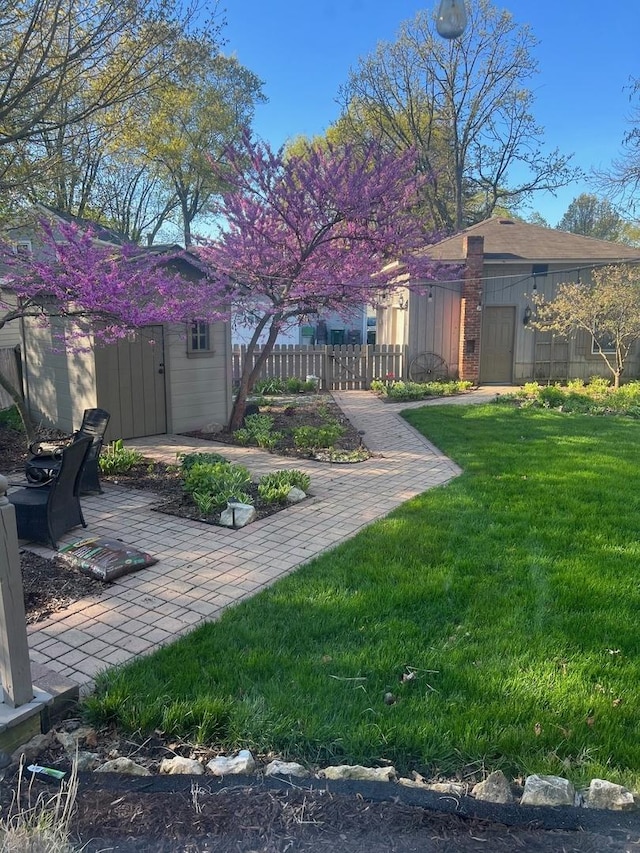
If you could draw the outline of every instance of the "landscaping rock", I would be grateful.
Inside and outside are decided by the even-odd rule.
[[[97,768],[100,761],[100,755],[97,753],[86,751],[79,751],[73,754],[73,760],[75,763],[78,771],[91,771]]]
[[[449,796],[455,796],[457,797],[465,795],[466,791],[466,787],[463,783],[449,782],[435,782],[431,783],[427,782],[423,784],[426,789],[433,792]]]
[[[330,766],[319,772],[326,778],[332,780],[347,780],[387,782],[394,780],[396,777],[396,772],[394,767],[375,768],[368,768],[358,765],[339,765],[335,766]]]
[[[205,773],[204,765],[200,761],[179,756],[174,756],[176,757],[163,759],[160,765],[159,772],[162,774],[173,775],[186,774],[201,775]]]
[[[293,504],[303,501],[306,497],[306,493],[302,490],[296,486],[292,486],[287,495],[287,502]]]
[[[26,743],[17,748],[11,755],[11,763],[18,765],[22,759],[25,765],[37,762],[39,755],[50,747],[54,739],[53,732],[45,734],[38,734],[33,737]]]
[[[397,779],[397,783],[402,786],[407,787],[425,790],[427,789],[427,784],[424,780],[405,777],[400,777],[402,778]]]
[[[576,792],[574,786],[567,780],[561,777],[534,774],[526,778],[523,795],[520,802],[521,805],[534,806],[540,805],[549,806],[575,805],[576,799]]]
[[[296,762],[288,762],[277,760],[272,760],[264,770],[265,776],[291,776],[299,778],[307,778],[312,774],[303,766]]]
[[[233,510],[228,508],[221,513],[220,520],[221,525],[233,528],[242,528],[256,519],[256,510],[251,504],[236,504]]]
[[[514,798],[509,781],[502,771],[498,770],[493,772],[483,781],[475,785],[472,790],[472,794],[476,799],[488,802],[506,804],[514,802]]]
[[[96,768],[95,773],[121,773],[136,776],[151,776],[152,774],[148,769],[136,763],[130,759],[125,757],[119,757],[108,761]]]
[[[598,779],[593,779],[585,796],[585,803],[586,807],[594,809],[606,809],[620,811],[633,810],[636,806],[633,794],[626,788],[620,785],[604,780]]]
[[[256,767],[256,763],[250,751],[248,750],[241,750],[236,757],[219,756],[208,762],[207,768],[213,775],[218,776],[244,774],[252,773]]]

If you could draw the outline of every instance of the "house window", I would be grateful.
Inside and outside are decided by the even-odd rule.
[[[548,272],[548,264],[532,264],[532,275],[535,277],[547,276]]]
[[[187,357],[205,357],[214,355],[211,348],[210,329],[210,325],[203,321],[195,321],[191,323],[188,332]]]

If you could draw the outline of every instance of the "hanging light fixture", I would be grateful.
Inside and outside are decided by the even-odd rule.
[[[441,0],[436,17],[436,26],[438,34],[445,39],[455,39],[462,35],[467,25],[467,13],[465,4],[465,0]]]

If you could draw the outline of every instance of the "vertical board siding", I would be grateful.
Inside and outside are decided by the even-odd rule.
[[[7,380],[23,395],[22,379],[21,372],[18,366],[19,353],[13,346],[0,348],[0,371]],[[0,409],[10,408],[13,404],[13,399],[4,389],[0,387]]]
[[[319,377],[321,387],[326,390],[355,390],[368,389],[373,379],[384,378],[390,374],[397,378],[404,378],[406,370],[406,347],[399,345],[360,345],[314,346],[282,345],[275,347],[268,357],[259,374],[259,379],[279,379],[296,378],[304,381],[309,376]],[[233,382],[238,383],[248,357],[246,345],[233,345]],[[251,366],[255,365],[262,349],[257,348],[251,356]]]

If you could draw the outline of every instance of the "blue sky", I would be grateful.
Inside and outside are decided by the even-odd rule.
[[[393,41],[401,22],[413,18],[418,10],[436,8],[438,0],[416,3],[409,0],[317,0],[311,3],[299,0],[235,0],[227,5],[226,51],[237,55],[238,59],[262,79],[268,103],[259,107],[254,125],[256,133],[276,146],[300,134],[321,134],[338,115],[337,95],[349,72],[382,41]],[[529,24],[539,44],[534,53],[540,71],[530,86],[536,95],[535,118],[545,129],[545,146],[574,154],[574,163],[585,169],[608,165],[619,152],[631,112],[628,91],[624,91],[632,74],[640,78],[640,3],[636,0],[515,0],[494,0],[495,5],[509,10],[518,24]],[[588,181],[560,190],[556,199],[550,194],[539,196],[532,206],[555,226],[575,195],[593,190]]]

